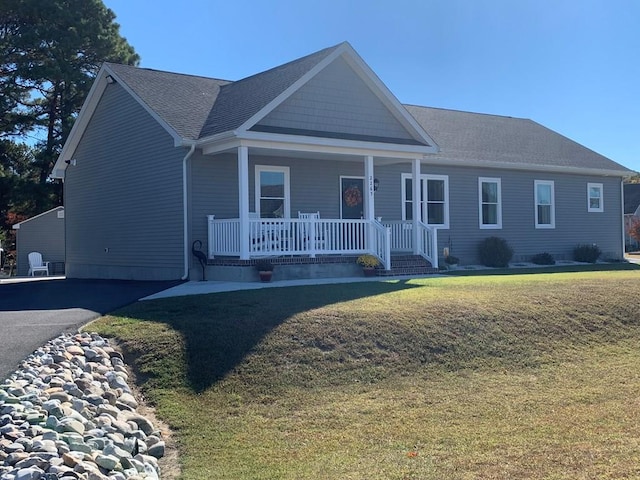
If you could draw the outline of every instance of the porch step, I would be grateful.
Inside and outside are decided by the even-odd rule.
[[[376,276],[391,276],[414,275],[422,275],[435,274],[439,272],[439,269],[433,267],[430,262],[429,262],[419,255],[392,255],[391,260],[391,270],[385,270],[381,268],[376,269]]]

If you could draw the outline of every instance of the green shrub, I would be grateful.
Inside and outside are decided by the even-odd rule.
[[[537,265],[555,265],[556,262],[552,255],[546,252],[542,253],[540,253],[533,256],[531,260],[531,262]]]
[[[496,267],[501,268],[508,267],[509,262],[513,256],[513,251],[505,239],[497,237],[489,237],[480,242],[478,250],[480,258],[482,264],[489,267]]]
[[[573,251],[573,256],[574,260],[580,262],[595,263],[602,252],[596,244],[585,244],[576,246]]]

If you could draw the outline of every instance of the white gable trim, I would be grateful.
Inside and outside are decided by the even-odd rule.
[[[343,58],[354,68],[354,72],[369,86],[376,96],[380,99],[399,122],[409,131],[415,135],[421,140],[431,146],[430,153],[437,153],[439,149],[436,143],[424,129],[406,109],[402,104],[353,48],[348,43],[344,43],[348,49],[349,55],[343,55]]]
[[[104,92],[110,83],[107,78],[109,76],[119,85],[155,120],[173,137],[175,146],[181,146],[183,138],[137,95],[133,91],[107,64],[103,64],[97,75],[86,99],[58,158],[53,168],[51,178],[64,178],[64,174],[67,167],[66,161],[71,159],[95,111]]]
[[[343,44],[342,44],[305,74],[269,103],[246,121],[235,131],[238,133],[243,133],[247,131],[270,113],[312,78],[340,55]]]
[[[174,140],[174,145],[177,147],[182,145],[183,139],[167,122],[160,117],[156,111],[151,108],[123,81],[105,64],[106,70],[111,73],[107,73],[112,76],[120,86],[140,104],[145,111],[161,125]]]
[[[372,91],[383,103],[397,120],[418,140],[427,144],[430,153],[436,153],[438,148],[435,142],[416,121],[370,68],[347,42],[343,42],[330,54],[321,61],[283,92],[250,118],[236,130],[237,135],[242,136],[281,104],[321,71],[341,56],[359,77],[370,87]]]
[[[64,208],[63,206],[59,206],[42,213],[29,218],[13,225],[12,229],[16,230],[20,229],[20,226],[38,218],[49,214],[55,211],[60,211],[64,214]],[[59,217],[57,218],[65,218],[63,217],[57,216]]]

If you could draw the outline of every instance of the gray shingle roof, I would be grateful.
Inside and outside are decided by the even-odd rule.
[[[236,129],[292,85],[340,46],[339,44],[266,71],[235,82],[114,64],[106,64],[142,101],[184,139],[195,140]],[[552,167],[590,169],[630,173],[625,167],[531,120],[409,105],[404,106],[441,149],[438,158],[446,160],[508,164],[521,168]]]
[[[106,65],[131,88],[138,97],[184,138],[194,140],[232,130],[240,126],[340,46],[336,45],[258,74],[234,82],[222,80],[108,63]]]
[[[439,157],[445,159],[484,162],[496,162],[521,166],[566,167],[620,171],[629,171],[625,167],[529,119],[525,119],[409,105],[404,105],[440,147]]]
[[[181,136],[186,139],[195,140],[199,138],[199,134],[219,95],[221,87],[230,83],[229,81],[141,68],[123,65],[107,63],[106,65],[150,108],[155,112]]]

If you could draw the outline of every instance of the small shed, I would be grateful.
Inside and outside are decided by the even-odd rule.
[[[48,211],[30,218],[12,226],[16,231],[17,276],[26,276],[29,268],[28,257],[29,252],[37,251],[41,253],[44,261],[50,262],[49,275],[63,275],[65,271],[65,230],[64,207],[57,207]]]

